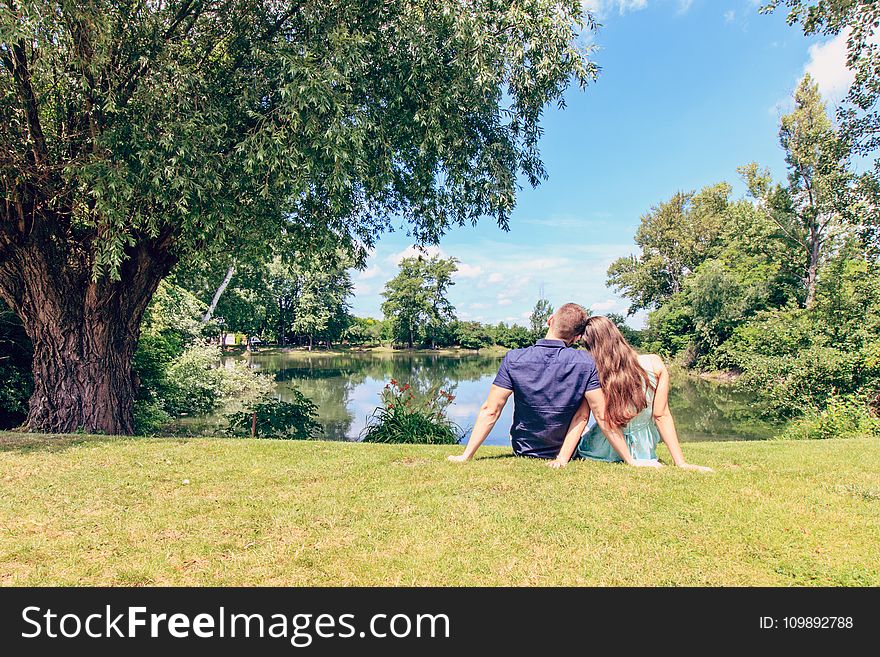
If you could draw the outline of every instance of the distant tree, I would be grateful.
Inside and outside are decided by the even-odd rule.
[[[495,343],[509,349],[516,349],[530,346],[534,341],[532,332],[528,329],[522,326],[516,324],[508,325],[502,322],[494,327]]]
[[[788,168],[788,186],[774,185],[768,171],[753,163],[740,169],[751,194],[779,228],[783,237],[797,249],[802,266],[801,273],[807,307],[812,306],[816,293],[818,272],[830,249],[835,232],[844,222],[844,211],[854,177],[847,169],[841,142],[827,112],[817,85],[808,73],[800,83],[795,94],[795,107],[792,113],[781,117],[780,142],[785,151]]]
[[[454,284],[453,275],[457,270],[458,259],[453,258],[443,259],[436,256],[426,261],[426,279],[428,287],[427,294],[430,305],[430,310],[427,321],[426,328],[427,337],[433,349],[444,338],[448,327],[455,319],[455,309],[448,299],[449,288]]]
[[[529,318],[532,341],[533,342],[544,337],[547,330],[547,322],[554,310],[549,301],[542,297],[537,302]]]
[[[714,253],[721,241],[731,188],[727,183],[720,183],[695,192],[677,193],[668,201],[660,204],[642,217],[635,239],[642,253],[616,260],[608,269],[608,284],[631,300],[630,313],[656,307],[670,296],[681,291],[686,276]]]
[[[459,346],[465,349],[480,349],[494,345],[494,339],[489,329],[484,325],[479,322],[456,322],[455,340]]]
[[[372,318],[353,317],[351,321],[342,334],[343,339],[353,345],[364,345],[371,346],[380,344],[382,337],[383,320]]]
[[[454,284],[452,276],[457,269],[455,258],[445,259],[435,256],[428,258],[417,256],[403,259],[399,265],[398,274],[386,284],[382,295],[385,299],[381,307],[386,319],[392,322],[396,337],[405,341],[411,349],[417,340],[428,339],[434,347],[437,336],[441,329],[454,320],[454,308],[446,296],[450,286]]]

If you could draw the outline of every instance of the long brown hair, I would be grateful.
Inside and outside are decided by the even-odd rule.
[[[582,339],[585,346],[590,352],[596,364],[599,378],[606,399],[606,416],[611,424],[617,427],[624,426],[648,405],[646,391],[653,386],[647,373],[638,361],[638,355],[611,320],[602,316],[588,317],[584,334]]]

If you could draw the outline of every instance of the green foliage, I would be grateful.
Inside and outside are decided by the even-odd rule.
[[[821,410],[836,396],[857,396],[861,399],[876,399],[880,391],[880,310],[876,302],[880,288],[880,273],[865,261],[853,258],[844,250],[823,269],[814,307],[810,309],[793,309],[761,313],[748,323],[736,329],[731,338],[718,351],[717,362],[742,370],[741,385],[750,386],[764,392],[775,412],[794,417],[804,411]]]
[[[19,424],[26,418],[28,410],[28,400],[33,389],[33,378],[31,370],[32,346],[19,319],[4,303],[0,300],[0,428],[10,428]]]
[[[379,319],[354,317],[343,333],[343,339],[353,345],[362,346],[376,346],[380,344],[383,339],[383,335],[384,321]]]
[[[649,315],[647,328],[645,332],[643,347],[646,351],[657,353],[670,358],[681,357],[684,365],[692,365],[695,357],[695,333],[693,311],[683,294],[671,296],[666,303]]]
[[[135,245],[149,243],[181,257],[194,252],[260,252],[285,229],[300,235],[304,244],[360,241],[369,246],[394,215],[408,221],[417,239],[434,242],[449,225],[464,225],[489,214],[505,226],[514,202],[519,173],[534,185],[545,175],[537,152],[541,113],[548,103],[560,101],[571,81],[584,85],[597,74],[578,35],[588,21],[579,3],[500,3],[464,8],[457,2],[399,3],[351,1],[297,6],[265,1],[224,5],[221,12],[211,3],[176,1],[146,4],[134,12],[128,4],[103,1],[62,4],[51,10],[37,1],[19,2],[0,13],[4,59],[0,75],[0,144],[4,152],[3,179],[20,180],[22,190],[40,187],[49,199],[64,198],[73,211],[75,229],[62,236],[93,253],[95,276],[116,276]],[[12,75],[11,43],[19,45],[29,84]]]
[[[163,400],[163,408],[173,416],[188,415],[206,415],[218,407],[237,399],[256,398],[270,393],[273,389],[273,382],[269,378],[255,373],[243,361],[230,361],[220,364],[221,356],[218,346],[205,344],[193,344],[171,362],[166,373],[167,393]]]
[[[253,428],[255,438],[270,438],[300,440],[313,439],[322,433],[322,426],[317,421],[317,406],[297,390],[291,387],[289,400],[272,399],[263,401],[244,411],[227,415],[226,417],[229,424],[228,434],[238,436],[250,436]]]
[[[460,322],[455,323],[454,332],[454,340],[462,349],[479,349],[489,347],[495,344],[495,338],[490,331],[488,327],[478,322]]]
[[[425,394],[417,394],[409,384],[401,384],[393,379],[384,389],[381,395],[382,405],[375,410],[361,436],[362,442],[375,443],[420,444],[441,444],[446,445],[457,444],[462,439],[462,430],[445,417],[445,410],[454,399],[452,394],[442,389],[432,388]]]
[[[804,291],[804,304],[811,307],[815,297],[819,270],[836,244],[835,238],[850,214],[844,209],[850,199],[855,178],[848,168],[844,143],[828,115],[817,84],[806,74],[795,92],[795,106],[792,112],[782,117],[779,135],[788,168],[788,186],[773,185],[768,171],[762,170],[755,163],[739,168],[751,194],[761,209],[779,227],[780,237],[789,243],[793,250],[792,257],[797,264]]]
[[[842,396],[834,395],[821,407],[811,407],[788,427],[778,438],[785,440],[823,439],[854,437],[880,437],[880,417],[871,411],[867,400],[854,395]]]
[[[502,322],[494,327],[495,343],[500,346],[510,349],[526,348],[534,343],[532,331],[522,326],[516,324],[508,325]]]
[[[846,32],[847,64],[855,73],[852,84],[838,111],[842,135],[852,154],[856,156],[873,156],[875,164],[871,182],[875,187],[880,178],[880,160],[877,156],[878,137],[880,137],[880,113],[877,102],[880,97],[880,45],[876,38],[876,31],[880,16],[880,8],[875,0],[849,0],[843,1],[813,0],[768,0],[762,11],[771,12],[781,5],[789,8],[787,22],[791,25],[800,23],[805,35],[836,35]],[[877,225],[876,211],[872,222]]]
[[[635,240],[641,251],[639,255],[619,259],[610,265],[608,272],[608,285],[615,288],[631,300],[630,312],[655,307],[682,290],[685,277],[704,261],[716,253],[721,243],[731,189],[727,183],[720,183],[697,192],[677,193],[667,202],[662,203],[643,216]]]

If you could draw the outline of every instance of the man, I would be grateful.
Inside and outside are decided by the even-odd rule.
[[[559,308],[548,320],[547,336],[531,347],[510,351],[505,355],[486,401],[482,406],[463,454],[447,458],[454,462],[463,462],[471,459],[495,425],[509,397],[514,396],[514,414],[510,437],[515,455],[555,460],[569,429],[583,433],[592,412],[607,439],[628,465],[639,465],[631,455],[621,430],[608,424],[605,417],[605,402],[594,361],[588,353],[569,348],[584,332],[588,315],[582,307],[573,303],[567,303]]]

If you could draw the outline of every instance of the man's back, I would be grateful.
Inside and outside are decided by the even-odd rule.
[[[531,347],[511,351],[505,356],[493,385],[513,391],[515,407],[511,436],[513,450],[517,455],[544,458],[555,458],[563,442],[568,427],[586,392],[600,387],[595,365],[588,353],[566,347],[562,340],[542,339]]]

